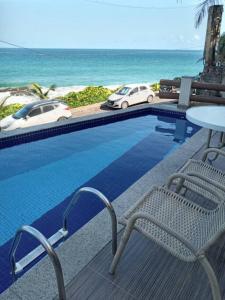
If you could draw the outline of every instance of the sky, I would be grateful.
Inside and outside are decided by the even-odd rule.
[[[197,31],[194,26],[194,16],[198,0],[183,0],[181,4],[176,0],[61,0],[0,0],[0,39],[12,43],[31,48],[71,48],[136,49],[203,49],[206,29],[206,19]],[[5,47],[1,42],[0,47]]]

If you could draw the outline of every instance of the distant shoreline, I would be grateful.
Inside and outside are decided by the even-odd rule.
[[[5,49],[10,50],[14,49],[15,50],[79,50],[90,50],[97,51],[101,50],[110,51],[132,51],[163,51],[167,52],[172,51],[188,51],[192,52],[194,51],[198,52],[202,52],[205,50],[203,49],[148,49],[142,48],[144,49],[138,48],[134,49],[128,48],[39,48],[25,47],[21,48],[11,47],[0,47],[0,51]]]
[[[12,104],[16,104],[18,103],[24,105],[40,99],[35,95],[30,95],[26,92],[29,90],[16,88],[15,89],[9,88],[9,90],[0,88],[0,103],[7,97],[9,97],[6,101],[4,106]],[[73,92],[78,93],[84,90],[89,87],[94,87],[94,85],[90,86],[76,85],[75,86],[63,87],[57,87],[53,90],[50,90],[48,94],[48,98],[51,99],[55,99],[63,97]],[[120,84],[118,85],[109,85],[103,86],[103,87],[112,91],[112,92],[116,90],[122,86],[127,84]],[[41,86],[43,92],[46,92],[49,88]],[[150,83],[146,83],[150,85],[152,84]],[[138,84],[142,84],[140,83],[135,83]]]
[[[22,89],[24,90],[17,88],[13,89],[9,88],[9,91],[4,91],[4,89],[0,89],[0,103],[7,97],[9,97],[6,101],[4,105],[5,106],[13,104],[19,104],[24,105],[35,101],[40,100],[36,95],[27,95],[25,89]],[[89,87],[90,86],[80,86],[76,85],[78,86],[61,87],[57,87],[53,90],[49,91],[48,96],[49,99],[55,99],[63,97],[72,92],[77,93],[82,91]],[[121,86],[122,85],[110,85],[108,86],[103,86],[111,91],[115,90]],[[42,87],[44,92],[47,91],[47,87]]]
[[[132,84],[132,83],[136,84],[138,83],[136,82],[129,82],[125,83],[116,84],[106,85],[96,85],[92,84],[88,85],[76,85],[60,86],[56,86],[55,90],[58,91],[66,92],[69,91],[74,91],[76,92],[84,89],[88,87],[94,87],[101,86],[112,90],[116,89],[121,86],[128,84]],[[8,92],[12,91],[18,91],[18,93],[21,89],[21,92],[29,87],[30,84],[29,84],[25,86],[0,86],[0,93]],[[154,83],[158,82],[156,81],[152,82],[137,82],[139,83],[141,83],[151,85]],[[42,88],[46,89],[49,87],[41,85]]]

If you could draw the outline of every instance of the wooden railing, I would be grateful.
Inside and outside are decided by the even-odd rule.
[[[225,98],[221,97],[213,96],[195,95],[191,90],[189,102],[190,101],[200,102],[218,104],[224,104],[225,106]],[[207,83],[193,81],[191,85],[191,89],[210,90],[221,92],[225,92],[225,85],[221,84]],[[176,92],[178,91],[173,92],[175,91],[168,92],[160,91],[159,93],[159,97],[163,99],[173,99],[178,100],[180,97],[180,93]],[[181,81],[175,80],[167,80],[164,79],[160,80],[160,86],[166,86],[171,87],[180,88],[181,84]]]

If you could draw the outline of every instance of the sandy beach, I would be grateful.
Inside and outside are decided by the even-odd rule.
[[[28,104],[35,101],[38,101],[39,99],[37,96],[33,95],[29,96],[21,93],[15,94],[8,91],[3,91],[2,93],[0,89],[0,104],[6,97],[10,97],[4,102],[4,106],[17,103],[22,104]],[[50,99],[55,99],[59,97],[62,97],[66,95],[71,92],[79,92],[83,90],[89,86],[81,86],[77,85],[79,86],[60,87],[56,87],[55,90],[51,90],[48,95],[49,100]],[[104,87],[107,88],[111,90],[114,90],[120,87],[122,85],[109,85]],[[45,92],[49,89],[45,87],[44,87],[42,87],[44,93]]]

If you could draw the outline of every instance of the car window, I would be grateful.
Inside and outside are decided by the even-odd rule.
[[[36,108],[30,111],[32,112],[29,113],[29,117],[33,117],[38,115],[41,114],[41,108],[39,107],[40,108]]]
[[[147,87],[145,86],[141,86],[140,89],[142,91],[147,90]]]
[[[25,107],[22,108],[16,112],[13,116],[14,119],[18,119],[25,118],[29,111],[29,108],[25,106]]]
[[[138,88],[134,88],[130,93],[130,95],[132,95],[138,92]]]
[[[48,111],[54,110],[54,106],[52,105],[47,105],[43,106],[43,110],[44,114],[46,112],[50,112]]]
[[[118,95],[124,95],[129,94],[127,93],[131,90],[130,89],[129,87],[124,87],[120,89],[115,93]]]

